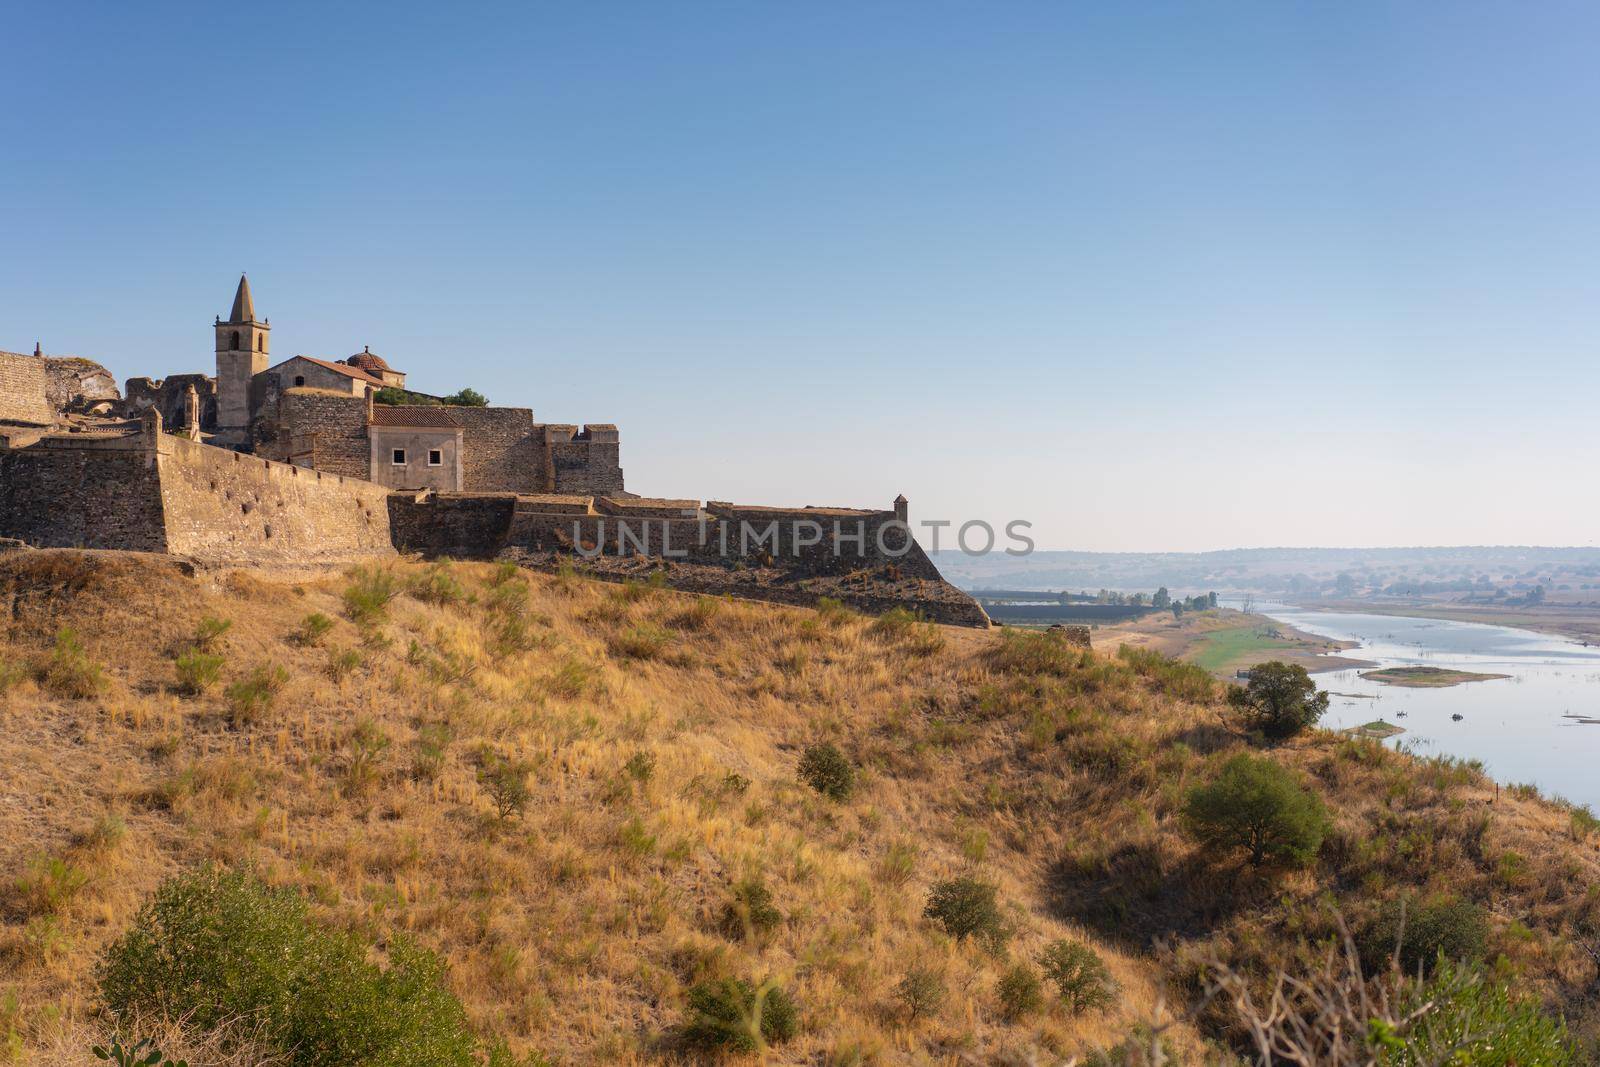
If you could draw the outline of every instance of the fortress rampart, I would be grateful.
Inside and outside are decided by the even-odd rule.
[[[14,428],[0,433],[0,535],[41,547],[77,547],[161,551],[214,563],[333,562],[393,554],[385,490],[375,485],[216,448],[160,432],[161,420],[151,411],[142,423],[95,432],[45,433]]]

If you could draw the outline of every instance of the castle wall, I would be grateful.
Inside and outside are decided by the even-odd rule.
[[[367,402],[365,398],[292,388],[282,392],[278,398],[275,434],[272,449],[260,449],[264,455],[346,478],[369,479],[372,474],[370,444],[367,434]]]
[[[545,466],[540,440],[535,436],[531,409],[500,407],[477,408],[452,406],[448,409],[463,429],[462,489],[473,492],[538,492],[546,489]]]
[[[38,357],[0,351],[0,421],[11,421],[42,425],[50,424],[54,418],[54,410],[48,400],[48,382],[44,361]]]
[[[368,483],[277,463],[164,434],[151,421],[141,430],[23,437],[15,434],[0,450],[0,537],[16,538],[36,546],[162,551],[213,563],[320,563],[393,554],[385,489]]]
[[[570,425],[546,425],[541,429],[547,455],[549,486],[551,492],[566,494],[577,493],[619,493],[624,491],[623,471],[620,466],[620,435],[614,425],[598,424],[585,427],[582,432]]]
[[[167,436],[160,456],[160,480],[169,552],[219,562],[317,562],[392,554],[386,490],[367,481],[343,478],[320,471],[275,462]]]
[[[104,366],[87,358],[72,356],[45,356],[44,361],[47,380],[47,399],[54,411],[90,408],[101,402],[118,403],[122,398],[115,379]]]
[[[517,505],[516,494],[424,494],[392,493],[388,499],[391,535],[396,548],[405,553],[418,553],[431,557],[491,559],[506,547]]]
[[[95,438],[79,441],[54,441],[24,449],[0,448],[0,537],[16,538],[38,547],[55,547],[165,551],[167,542],[155,452],[143,449],[103,448]]]

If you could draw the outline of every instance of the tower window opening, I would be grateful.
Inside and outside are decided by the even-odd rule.
[[[231,348],[234,350],[238,350],[240,346],[240,332],[236,330],[231,333]]]
[[[305,385],[306,380],[303,375],[297,375],[294,379],[294,385],[297,387],[301,387]]]

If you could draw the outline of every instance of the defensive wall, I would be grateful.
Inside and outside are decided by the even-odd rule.
[[[675,588],[799,604],[812,604],[825,594],[872,613],[907,606],[938,622],[987,627],[990,621],[976,602],[946,582],[912,535],[903,510],[745,507],[725,502],[544,494],[536,495],[419,492],[390,495],[390,525],[396,547],[403,552],[471,559],[513,558],[535,565],[573,564],[595,577],[619,580],[634,575],[636,566],[662,570]]]
[[[385,489],[373,484],[228,451],[163,433],[160,418],[153,410],[139,423],[89,432],[0,431],[0,537],[15,538],[38,547],[72,547],[166,552],[210,563],[310,563],[337,562],[393,554]]]
[[[50,423],[54,417],[54,410],[48,399],[49,381],[43,360],[38,357],[0,351],[0,420],[42,425]]]

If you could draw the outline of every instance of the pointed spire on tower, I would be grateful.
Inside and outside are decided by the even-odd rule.
[[[242,273],[230,315],[230,322],[238,323],[255,321],[253,303],[246,276]]]

